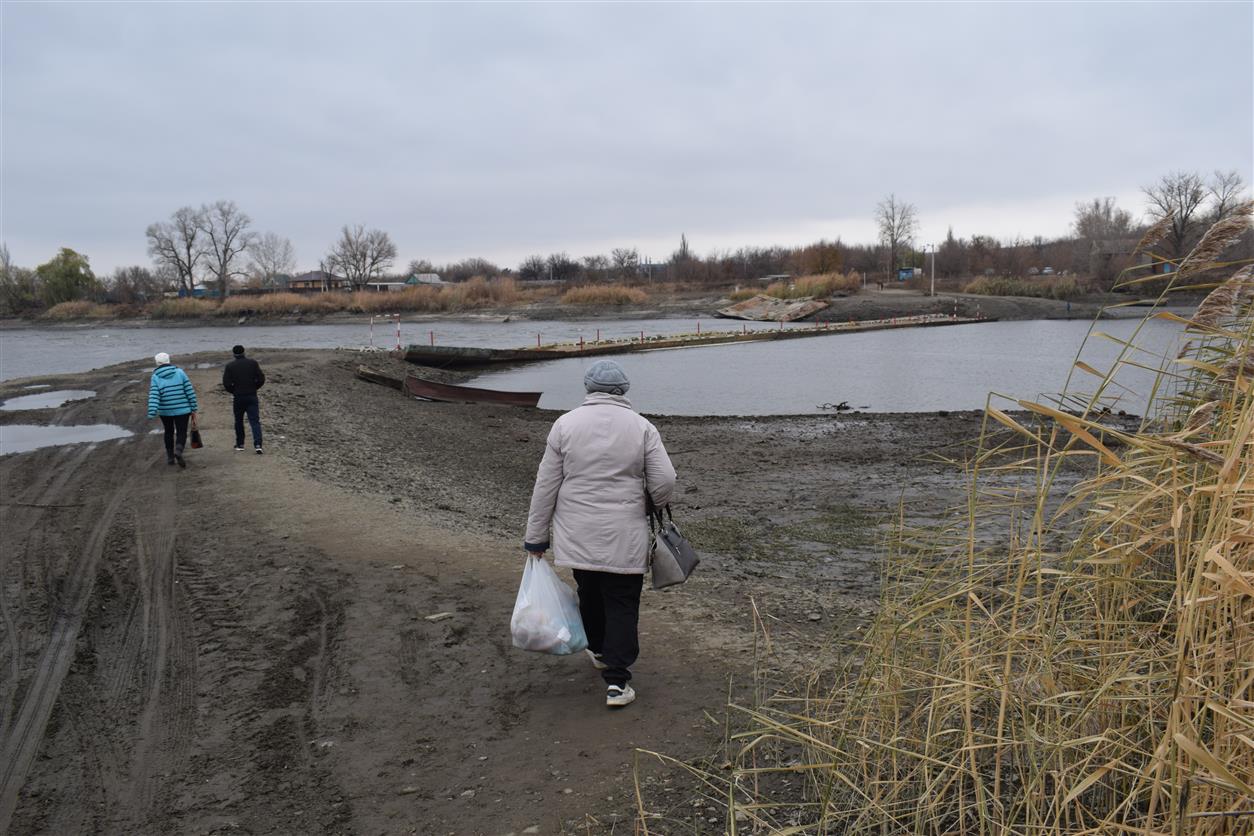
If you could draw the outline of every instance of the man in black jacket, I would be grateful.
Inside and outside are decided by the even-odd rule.
[[[243,417],[247,415],[252,435],[255,453],[261,455],[263,451],[262,442],[262,431],[259,415],[259,403],[256,391],[265,384],[265,377],[258,363],[254,360],[245,356],[245,348],[241,345],[236,345],[232,348],[234,359],[226,365],[223,375],[223,387],[233,395],[233,405],[235,436],[235,451],[244,451],[244,432]]]

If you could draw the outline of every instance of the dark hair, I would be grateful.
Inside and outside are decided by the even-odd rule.
[[[234,355],[242,355],[245,353],[245,349],[243,345],[238,344],[233,346],[232,351]]]

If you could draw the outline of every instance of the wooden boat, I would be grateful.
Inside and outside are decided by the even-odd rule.
[[[403,391],[412,396],[437,401],[459,403],[490,403],[528,407],[536,407],[542,393],[494,390],[436,382],[409,374],[404,380]]]
[[[357,370],[356,374],[358,378],[366,381],[399,390],[403,390],[403,379],[390,376],[376,371],[364,365],[360,365]]]

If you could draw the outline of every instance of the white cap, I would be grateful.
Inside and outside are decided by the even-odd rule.
[[[170,355],[164,351],[156,354],[154,358],[156,365],[160,366],[170,363]]]

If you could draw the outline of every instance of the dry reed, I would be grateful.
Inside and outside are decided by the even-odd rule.
[[[1075,298],[1083,291],[1075,279],[1067,278],[1025,280],[995,277],[980,277],[963,286],[962,291],[966,293],[993,296],[1017,296],[1063,300]]]
[[[110,306],[84,300],[74,300],[60,303],[51,307],[42,314],[42,318],[52,320],[97,319],[114,318],[121,309],[120,306]]]
[[[566,291],[561,298],[562,304],[579,305],[611,305],[642,304],[648,301],[650,295],[642,289],[626,287],[619,285],[596,285],[594,286],[579,286]]]
[[[778,299],[825,298],[837,292],[853,292],[860,288],[860,280],[852,274],[828,273],[800,277],[788,282],[776,282],[769,285],[763,293]]]
[[[1020,400],[1035,419],[1023,422],[990,405],[980,441],[965,465],[968,502],[941,527],[924,531],[901,526],[886,548],[881,612],[844,670],[811,672],[804,684],[740,711],[748,719],[724,772],[693,769],[707,797],[722,800],[728,831],[830,834],[1232,834],[1254,832],[1254,394],[1251,357],[1254,317],[1245,270],[1213,292],[1196,320],[1186,320],[1190,347],[1161,372],[1148,417],[1136,431],[1119,432],[1090,420],[1119,367],[1140,364],[1134,338],[1105,375],[1078,361],[1076,367],[1101,379],[1080,413]],[[1091,475],[1070,488],[1065,474],[1079,464]],[[802,794],[785,789],[786,779],[804,782]],[[647,833],[650,817],[643,802],[640,824]]]

